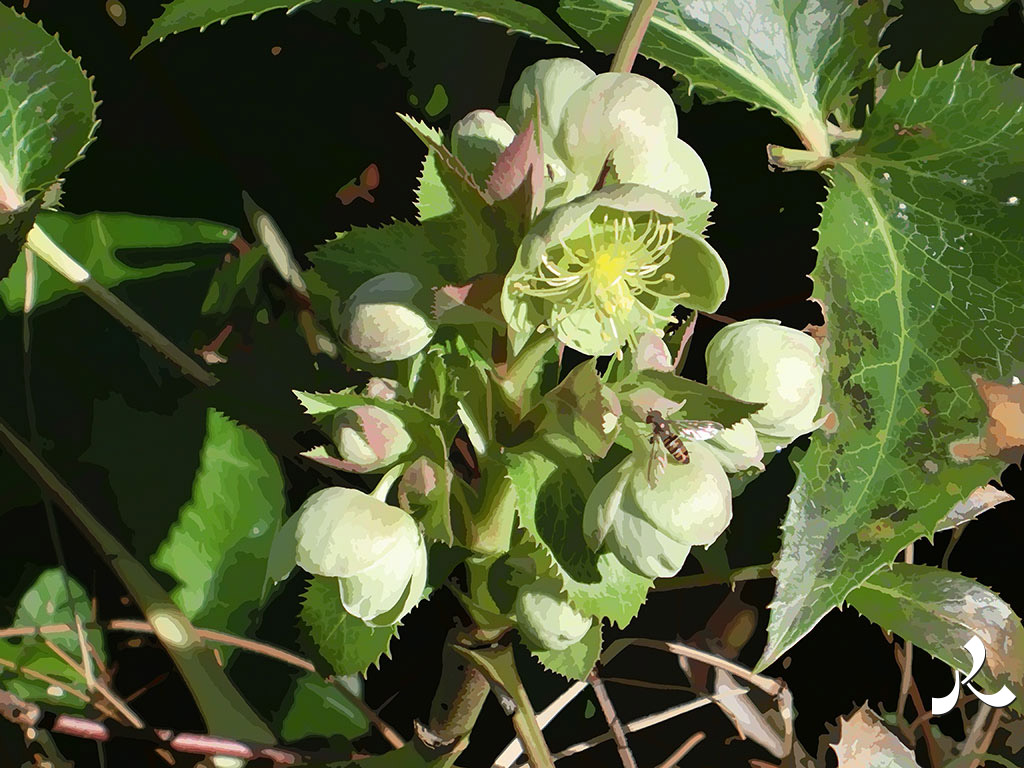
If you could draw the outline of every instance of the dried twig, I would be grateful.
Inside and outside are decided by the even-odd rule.
[[[291,652],[268,643],[249,639],[214,630],[196,628],[196,634],[203,640],[227,645],[270,658],[308,672],[319,674],[312,662]],[[333,676],[329,676],[324,679],[335,686],[346,699],[359,709],[393,747],[400,748],[405,742],[399,733],[387,723],[362,699],[350,691]],[[0,639],[65,633],[75,630],[67,624],[55,624],[36,627],[14,627],[0,630]],[[147,621],[124,619],[108,621],[105,626],[108,631],[121,631],[148,634],[156,634],[153,628]]]
[[[908,641],[904,640],[904,663],[902,667],[901,679],[896,712],[897,720],[902,718],[912,678],[913,645]],[[905,562],[909,564],[913,563],[914,557],[914,546],[911,542],[904,550],[904,556]]]
[[[706,737],[705,732],[696,732],[685,741],[662,763],[657,768],[678,768],[678,762],[687,754],[699,743]]]
[[[142,720],[127,703],[104,683],[87,673],[88,668],[74,659],[66,652],[50,640],[44,638],[43,641],[47,648],[60,658],[80,675],[86,683],[89,690],[95,690],[105,699],[135,728],[143,728],[144,724]],[[85,656],[88,658],[88,651]]]
[[[630,750],[622,724],[616,713],[612,702],[602,681],[595,668],[588,677],[588,681],[593,689],[616,745],[619,756],[624,768],[638,768],[635,759]]]
[[[67,735],[104,743],[115,737],[133,740],[141,740],[183,754],[236,757],[248,760],[265,759],[281,766],[296,766],[349,759],[349,755],[306,753],[280,747],[254,744],[226,738],[202,734],[178,733],[164,729],[136,729],[124,726],[102,724],[86,718],[54,712],[24,701],[8,692],[0,690],[0,716],[26,729],[37,729],[45,718],[48,724],[45,728],[53,733]]]
[[[931,712],[925,708],[919,690],[912,676],[909,689],[911,700],[920,716],[915,720],[914,725],[921,724],[922,732],[926,745],[930,764],[936,767],[942,765],[942,754],[935,740],[930,728]],[[894,650],[897,663],[902,669],[902,653],[894,646]]]

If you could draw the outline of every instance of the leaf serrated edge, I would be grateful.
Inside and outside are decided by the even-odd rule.
[[[554,674],[567,682],[572,683],[580,682],[586,679],[586,677],[580,679],[567,676],[547,665],[530,646],[521,640],[521,644],[540,665],[547,672]],[[595,662],[595,667],[600,657],[604,642],[604,622],[608,617],[599,618],[595,617],[599,637],[598,650],[598,656]]]
[[[96,76],[89,74],[83,65],[81,56],[76,57],[70,50],[61,44],[58,32],[51,33],[47,31],[41,20],[34,22],[25,15],[12,8],[8,8],[14,16],[38,27],[45,35],[53,40],[62,53],[66,55],[70,61],[77,65],[79,71],[85,79],[88,85],[92,106],[91,112],[92,124],[84,144],[78,149],[74,158],[66,164],[63,170],[43,188],[38,189],[34,187],[29,190],[18,190],[19,194],[23,196],[28,191],[36,191],[42,194],[53,184],[63,184],[63,176],[71,167],[82,159],[86,151],[97,138],[97,133],[101,120],[97,118],[98,109],[104,102],[98,99],[94,85]],[[22,204],[26,203],[23,197]]]
[[[527,29],[522,29],[486,15],[478,15],[472,12],[458,10],[433,2],[417,2],[417,0],[391,0],[392,4],[399,2],[410,2],[416,5],[418,10],[435,10],[453,15],[457,17],[464,17],[499,25],[506,28],[509,34],[516,33],[535,39],[540,39],[547,43],[562,45],[578,48],[571,40],[555,40]]]
[[[414,117],[401,113],[395,113],[403,121],[424,144],[429,151],[433,151],[440,162],[460,179],[467,188],[479,198],[479,202],[486,206],[492,205],[493,201],[490,196],[483,190],[479,186],[460,160],[442,143],[443,135],[438,129],[432,128],[424,122]]]

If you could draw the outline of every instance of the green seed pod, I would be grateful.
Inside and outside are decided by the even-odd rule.
[[[712,451],[700,442],[687,443],[689,462],[684,464],[669,460],[652,488],[647,457],[633,454],[599,480],[587,501],[583,519],[585,539],[593,549],[605,547],[634,572],[653,578],[673,575],[681,568],[692,546],[708,546],[726,529],[732,517],[732,498],[728,478]]]
[[[819,346],[813,338],[799,331],[785,327],[775,320],[753,319],[728,325],[716,334],[707,347],[706,354],[708,384],[742,400],[766,403],[748,420],[760,435],[791,439],[813,430],[819,425],[815,420],[821,403],[823,367]]]
[[[428,316],[413,303],[422,288],[418,279],[409,273],[392,272],[379,275],[368,280],[356,289],[346,304],[338,325],[339,337],[358,356],[375,363],[407,359],[422,350],[430,342],[435,330]]]
[[[410,610],[421,597],[426,583],[427,550],[418,526],[405,512],[354,489],[330,488],[315,492],[296,512],[295,546],[297,564],[309,573],[338,578],[341,602],[346,611],[373,626],[387,626],[395,623]]]
[[[508,121],[517,132],[524,130],[534,115],[536,99],[539,95],[542,142],[546,154],[554,154],[554,138],[560,130],[563,110],[570,96],[581,87],[596,77],[595,72],[581,62],[567,58],[555,58],[536,62],[524,70],[511,93]]]
[[[561,592],[558,582],[551,579],[541,579],[519,589],[515,604],[517,625],[526,642],[536,650],[564,650],[581,640],[593,625],[593,620],[579,612]]]
[[[453,153],[463,164],[481,186],[485,184],[499,155],[510,145],[515,137],[515,132],[509,124],[490,110],[480,109],[469,113],[453,127],[451,140]]]
[[[389,467],[411,448],[412,441],[400,418],[382,408],[369,405],[358,405],[340,411],[335,415],[333,423],[333,437],[346,470],[356,472],[375,472]]]

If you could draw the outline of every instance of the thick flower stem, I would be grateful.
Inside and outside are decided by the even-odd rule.
[[[526,386],[531,376],[539,367],[543,359],[556,343],[556,338],[552,332],[535,332],[516,356],[510,359],[507,369],[507,373],[501,385],[510,400],[524,407],[521,401]]]
[[[470,734],[490,690],[490,686],[485,676],[456,650],[455,646],[465,644],[470,639],[465,630],[454,629],[450,632],[442,654],[442,675],[431,707],[429,725],[431,731],[441,742],[454,742]]]
[[[611,72],[627,73],[631,71],[645,34],[657,5],[658,0],[636,0],[632,11],[627,21],[626,27],[610,67]]]

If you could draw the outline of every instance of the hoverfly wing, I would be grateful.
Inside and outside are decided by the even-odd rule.
[[[690,440],[699,441],[707,440],[715,436],[725,429],[722,425],[713,421],[685,420],[671,421],[679,436]]]
[[[649,485],[652,489],[656,487],[665,471],[667,464],[667,452],[664,448],[660,440],[651,440],[651,451],[648,464],[647,473],[647,480]]]

